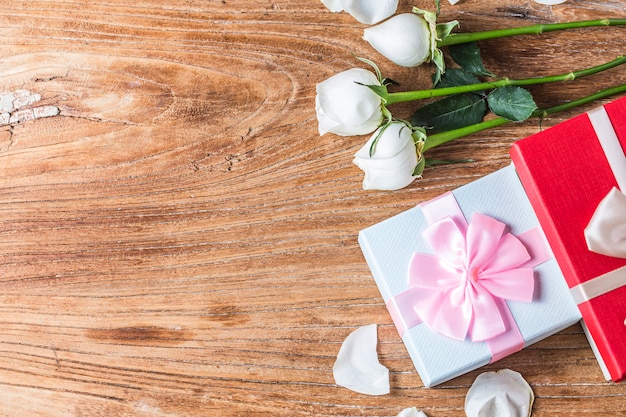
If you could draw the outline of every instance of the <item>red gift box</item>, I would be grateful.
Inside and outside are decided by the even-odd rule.
[[[592,346],[607,378],[616,381],[626,378],[626,258],[597,253],[589,249],[584,232],[600,203],[613,188],[626,192],[626,96],[517,142],[512,146],[511,156],[519,176],[555,256],[583,316],[584,326]],[[614,215],[622,216],[625,220],[599,234],[602,240],[616,239],[613,235],[621,233],[622,245],[626,240],[626,207],[612,211]]]

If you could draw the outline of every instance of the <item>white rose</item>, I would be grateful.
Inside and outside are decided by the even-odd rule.
[[[342,136],[361,135],[373,132],[383,121],[382,99],[366,85],[381,85],[376,75],[369,71],[359,68],[353,68],[337,74],[318,84],[317,83],[316,110],[320,135],[330,132]]]
[[[388,20],[376,26],[365,29],[363,38],[377,51],[391,61],[398,65],[406,67],[416,67],[427,61],[431,58],[431,35],[429,25],[423,17],[414,13],[404,13],[395,16]]]
[[[322,3],[333,12],[345,11],[351,15],[360,22],[366,24],[375,24],[391,16],[396,12],[398,5],[398,0],[322,0]]]
[[[372,143],[379,134],[380,129],[376,131],[363,147],[356,153],[353,161],[365,174],[363,185],[364,190],[395,190],[405,187],[411,183],[416,178],[413,174],[418,162],[418,157],[411,129],[402,122],[392,122],[378,137],[373,153],[370,157],[370,150]]]

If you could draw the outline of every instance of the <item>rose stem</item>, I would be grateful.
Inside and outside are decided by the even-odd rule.
[[[576,28],[582,28],[598,26],[613,26],[626,25],[626,19],[603,19],[599,20],[594,20],[548,24],[539,24],[535,25],[478,32],[471,33],[453,33],[437,43],[440,47],[502,37],[530,34],[539,34],[547,32]]]
[[[557,75],[516,80],[505,78],[495,81],[427,90],[421,90],[402,92],[396,92],[388,93],[386,100],[386,105],[423,99],[450,95],[496,88],[506,86],[522,86],[555,82],[570,81],[600,72],[620,65],[626,63],[626,54],[609,62],[596,66],[563,74]]]
[[[486,121],[461,128],[435,134],[428,136],[424,145],[423,152],[427,150],[456,139],[462,137],[487,129],[505,124],[512,121],[502,117],[498,117]],[[536,117],[541,118],[582,105],[620,93],[626,92],[626,84],[613,87],[602,90],[594,94],[577,99],[560,105],[542,109],[535,110],[530,117]]]

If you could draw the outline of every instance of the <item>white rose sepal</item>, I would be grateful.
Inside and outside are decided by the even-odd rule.
[[[330,132],[342,136],[361,135],[371,133],[380,126],[384,119],[382,98],[367,85],[382,86],[381,82],[373,72],[359,68],[353,68],[337,74],[318,84],[316,88],[316,111],[320,136]]]
[[[422,162],[421,149],[423,142],[419,131],[415,131],[403,122],[393,122],[378,129],[355,155],[353,163],[364,171],[363,190],[396,190],[406,187],[417,177],[416,170],[418,163]]]

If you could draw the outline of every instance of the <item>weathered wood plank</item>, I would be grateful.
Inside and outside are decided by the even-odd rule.
[[[355,240],[360,229],[509,164],[508,149],[511,142],[541,129],[536,121],[507,125],[457,141],[433,152],[432,157],[471,159],[475,162],[426,169],[424,178],[402,191],[387,193],[361,191],[361,173],[351,163],[352,155],[362,145],[363,137],[318,136],[314,108],[315,84],[341,70],[360,65],[353,54],[376,60],[385,74],[408,89],[428,86],[429,69],[399,69],[381,59],[361,39],[363,26],[346,14],[330,14],[318,0],[236,1],[52,1],[7,1],[0,4],[0,94],[23,89],[41,96],[31,107],[58,108],[58,114],[0,125],[0,371],[0,414],[10,416],[175,416],[395,416],[403,407],[416,406],[432,417],[460,416],[467,389],[479,372],[507,367],[523,372],[537,395],[534,416],[617,416],[626,413],[626,387],[604,381],[580,326],[574,326],[506,359],[432,389],[424,389],[390,320]],[[623,29],[609,28],[485,42],[481,45],[487,67],[500,75],[518,78],[564,72],[611,59],[625,52]],[[482,30],[507,26],[606,17],[624,17],[624,0],[597,2],[570,1],[550,8],[528,0],[465,0],[453,7],[442,3],[441,21],[460,19],[464,30]],[[341,342],[354,327],[379,323],[380,359],[392,372],[392,393],[387,397],[368,397],[334,386],[331,369]],[[621,67],[575,83],[532,89],[541,105],[552,105],[626,81],[626,72]],[[430,1],[400,1],[400,11],[431,7]],[[577,113],[572,111],[549,118],[542,126],[550,126]],[[410,114],[411,105],[400,105],[397,114]]]

